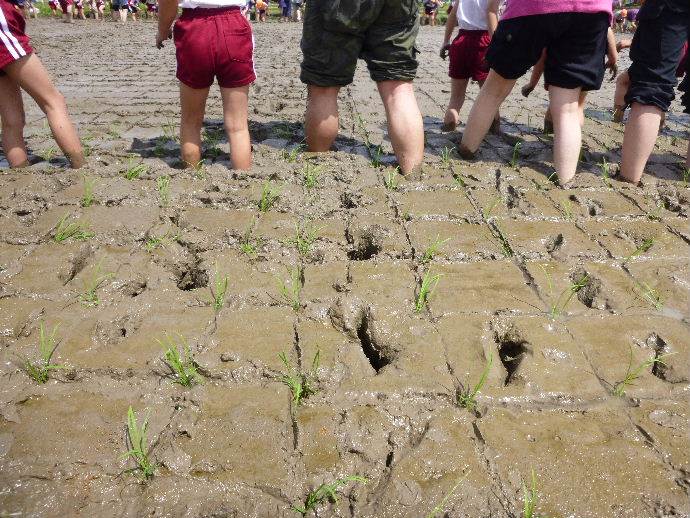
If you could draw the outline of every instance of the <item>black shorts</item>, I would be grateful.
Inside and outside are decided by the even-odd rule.
[[[607,48],[607,32],[609,25],[609,14],[603,13],[560,13],[519,17],[500,21],[486,56],[491,69],[506,79],[517,79],[526,73],[540,58],[543,50],[547,51],[544,76],[546,84],[569,89],[596,90],[600,88],[604,77],[605,67],[604,61]]]
[[[666,112],[675,96],[674,88],[677,83],[676,73],[684,44],[690,35],[690,2],[686,0],[647,0],[638,14],[638,27],[633,38],[630,54],[632,64],[628,71],[630,78],[630,86],[625,98],[627,104],[637,103],[659,107]],[[686,79],[679,88],[685,93],[682,98],[686,113],[690,113],[690,84]]]

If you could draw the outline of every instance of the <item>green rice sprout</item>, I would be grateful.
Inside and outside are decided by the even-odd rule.
[[[134,165],[134,160],[130,158],[129,166],[126,170],[123,175],[125,179],[130,180],[138,179],[140,176],[144,175],[149,171],[149,167],[142,163]]]
[[[91,276],[84,281],[84,291],[79,295],[78,299],[81,304],[86,307],[95,307],[101,304],[97,293],[99,288],[114,275],[111,273],[102,274],[101,269],[102,259],[95,267]]]
[[[651,287],[645,282],[640,283],[636,283],[635,287],[633,290],[636,296],[651,306],[658,311],[661,311],[663,309],[664,305],[662,298],[659,292]]]
[[[286,148],[282,150],[282,155],[283,159],[290,163],[295,163],[300,153],[304,151],[306,145],[302,144],[297,144],[299,145],[294,146],[289,150]]]
[[[497,196],[485,207],[484,207],[482,211],[482,215],[485,220],[490,218],[491,214],[497,205],[501,202],[501,198]]]
[[[160,247],[165,247],[173,242],[178,240],[179,234],[172,235],[168,230],[164,235],[160,236],[151,235],[146,239],[145,246],[146,251],[150,253]]]
[[[301,266],[297,266],[289,270],[290,276],[290,280],[286,281],[279,279],[278,284],[281,300],[295,311],[299,311],[301,307],[301,294],[303,279],[303,270]]]
[[[539,182],[535,183],[538,190],[543,190],[547,187],[549,183],[557,185],[558,183],[557,171],[553,171],[547,178],[545,183]]]
[[[261,198],[258,205],[260,212],[265,213],[269,211],[273,207],[277,201],[280,195],[280,191],[272,185],[272,181],[267,181],[264,185],[262,191]]]
[[[653,237],[644,240],[642,244],[635,249],[631,254],[627,256],[623,259],[622,264],[626,264],[631,259],[649,251],[654,244],[655,240]]]
[[[690,180],[690,168],[684,167],[683,170],[682,174],[683,184],[684,187],[687,187],[688,183]]]
[[[536,479],[536,475],[533,469],[531,471],[531,486],[529,489],[523,482],[523,518],[537,518],[535,513],[538,497]]]
[[[240,241],[240,251],[251,259],[255,258],[258,254],[258,240],[253,237],[254,219],[244,232],[243,236]]]
[[[167,207],[169,203],[170,199],[170,177],[167,175],[158,176],[156,180],[158,193],[159,193],[160,203],[162,207]]]
[[[288,244],[295,246],[299,254],[304,257],[308,256],[312,249],[312,247],[318,236],[318,233],[320,229],[316,228],[315,229],[311,223],[306,225],[296,225],[295,236],[287,241]]]
[[[461,408],[465,408],[471,412],[475,412],[477,404],[476,397],[483,387],[486,382],[489,373],[492,366],[493,358],[493,354],[490,354],[485,367],[478,381],[471,390],[469,387],[465,389],[461,387],[457,394],[457,403]]]
[[[430,241],[420,261],[421,264],[426,264],[430,262],[435,256],[439,252],[440,248],[448,242],[451,238],[440,239],[440,235],[438,235],[434,240]]]
[[[164,349],[164,359],[163,361],[170,370],[170,377],[174,383],[178,384],[184,387],[190,387],[196,382],[200,382],[200,375],[197,370],[197,366],[186,340],[179,334],[177,342],[166,334],[163,340],[156,340]]]
[[[573,205],[571,201],[567,199],[562,201],[561,200],[561,204],[564,215],[566,219],[571,220],[573,219]]]
[[[462,189],[466,189],[467,188],[467,184],[463,176],[459,173],[455,173],[453,177],[453,181],[458,184],[458,186],[462,188]]]
[[[445,146],[444,147],[441,151],[440,155],[442,164],[445,168],[446,167],[450,164],[452,149]]]
[[[551,319],[555,320],[560,315],[563,313],[570,302],[573,296],[589,284],[589,278],[587,274],[583,274],[579,279],[563,290],[557,299],[552,305],[549,312]]]
[[[320,362],[320,352],[318,349],[312,361],[311,369],[307,372],[299,372],[298,369],[292,366],[284,352],[279,353],[279,357],[286,368],[286,372],[281,375],[279,379],[283,383],[288,386],[292,394],[292,401],[296,407],[301,405],[302,401],[318,391],[315,385],[317,377],[317,372]]]
[[[46,383],[49,379],[50,371],[60,369],[65,369],[65,366],[52,363],[52,358],[59,344],[56,337],[60,324],[57,324],[50,333],[47,332],[45,322],[41,321],[39,332],[39,348],[40,360],[37,362],[33,362],[28,359],[24,359],[24,370],[33,380],[40,384]]]
[[[329,484],[322,484],[315,490],[310,492],[307,496],[302,506],[293,505],[291,510],[304,516],[311,511],[315,511],[316,507],[324,501],[328,501],[334,504],[337,503],[337,493],[338,489],[346,485],[350,482],[367,483],[368,479],[357,475],[353,475],[335,481]]]
[[[53,146],[49,147],[43,151],[41,157],[44,161],[49,162],[54,158],[57,153],[57,148]]]
[[[427,514],[425,518],[435,518],[438,514],[443,512],[445,506],[448,501],[453,495],[464,479],[469,475],[469,471],[459,478],[455,484],[451,489],[437,505]]]
[[[383,147],[380,145],[376,145],[378,146],[369,147],[369,152],[371,159],[371,163],[374,168],[378,168],[382,166],[383,162],[382,159],[384,155]]]
[[[211,304],[215,312],[220,311],[224,305],[228,286],[228,275],[222,276],[219,274],[217,264],[216,265],[216,271],[213,286],[209,286],[212,298]]]
[[[427,305],[441,277],[441,274],[432,275],[430,271],[427,271],[423,277],[419,292],[415,298],[415,312],[420,313]]]
[[[143,423],[139,426],[134,411],[130,405],[128,410],[127,421],[126,444],[128,451],[121,456],[121,458],[132,458],[136,464],[136,467],[126,471],[131,472],[137,472],[145,480],[152,478],[155,472],[155,465],[149,458],[149,449],[147,441],[148,419],[144,419]]]
[[[384,178],[384,182],[385,188],[389,191],[396,191],[399,186],[399,167],[389,169]]]
[[[173,142],[177,142],[179,139],[177,132],[176,126],[173,120],[169,119],[162,127],[163,131],[163,138],[167,141]]]
[[[308,162],[304,165],[303,174],[303,184],[305,188],[309,191],[315,188],[318,184],[319,178],[322,173],[322,169],[321,167]]]
[[[70,239],[81,241],[89,239],[96,235],[92,232],[87,230],[81,222],[72,222],[68,221],[69,216],[67,213],[57,224],[53,238],[55,242],[61,243]]]
[[[523,143],[522,141],[517,141],[514,146],[510,163],[511,168],[516,169],[517,169],[520,153],[521,148]]]
[[[634,385],[637,379],[641,376],[642,372],[650,368],[653,368],[656,364],[665,365],[664,359],[674,353],[670,353],[662,355],[656,355],[653,357],[645,360],[635,367],[633,367],[633,351],[631,346],[630,353],[629,364],[624,378],[613,386],[613,395],[620,397],[624,396],[626,392],[626,389]]]
[[[198,179],[204,179],[205,177],[205,163],[204,159],[202,159],[197,162],[192,164],[189,164],[194,172],[194,177]]]
[[[121,134],[118,128],[119,127],[113,126],[115,125],[111,125],[108,127],[107,134],[110,136],[114,138],[120,138]]]
[[[610,177],[610,165],[604,157],[599,167],[602,173],[602,179],[605,184],[608,188],[613,188],[613,186]]]
[[[93,204],[95,200],[94,195],[94,188],[97,180],[91,178],[86,175],[83,175],[84,189],[84,193],[80,201],[80,205],[85,208],[89,207]]]

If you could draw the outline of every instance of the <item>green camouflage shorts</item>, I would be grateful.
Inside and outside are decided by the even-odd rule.
[[[301,45],[303,56],[301,67],[301,82],[318,86],[344,86],[352,83],[358,57],[366,61],[371,77],[376,82],[388,80],[413,80],[416,74],[417,66],[415,42],[419,27],[418,0],[310,0],[306,11]]]

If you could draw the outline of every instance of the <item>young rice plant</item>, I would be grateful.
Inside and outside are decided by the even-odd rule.
[[[55,230],[54,237],[55,242],[61,243],[70,239],[82,241],[92,238],[95,234],[87,230],[81,223],[68,221],[69,215],[66,214],[62,219],[60,219]]]
[[[134,411],[130,405],[128,410],[127,421],[126,444],[128,451],[121,456],[121,458],[132,458],[136,464],[136,467],[126,471],[131,472],[137,472],[145,480],[152,478],[155,472],[155,464],[149,459],[149,449],[147,441],[148,419],[144,420],[141,426],[139,426]]]
[[[197,366],[187,343],[182,337],[178,335],[181,346],[166,334],[163,340],[157,340],[160,345],[164,348],[164,362],[171,371],[170,375],[173,382],[185,387],[190,387],[195,383],[200,382],[201,377],[197,370]]]
[[[458,406],[465,408],[471,412],[475,412],[477,403],[476,397],[483,387],[486,381],[493,362],[493,354],[490,354],[485,367],[478,381],[472,389],[465,389],[461,388],[458,392],[457,397],[457,402]]]
[[[314,511],[319,504],[326,500],[334,504],[337,503],[337,490],[351,482],[365,483],[369,480],[361,476],[353,475],[335,481],[330,484],[322,484],[315,490],[310,492],[307,496],[303,505],[299,506],[295,505],[291,509],[305,517],[310,511]]]
[[[52,363],[52,357],[59,344],[56,339],[56,334],[59,327],[59,324],[54,327],[50,333],[47,332],[44,322],[41,322],[39,332],[39,352],[41,357],[39,361],[35,363],[27,359],[24,360],[24,368],[27,374],[35,381],[41,384],[45,383],[49,380],[50,371],[67,368],[64,366]]]
[[[643,372],[657,364],[665,365],[664,359],[674,353],[670,353],[653,357],[645,360],[635,367],[633,367],[633,351],[630,347],[630,357],[628,366],[625,377],[614,385],[613,390],[613,395],[620,397],[624,396],[626,392],[626,389],[634,385]]]
[[[100,300],[97,293],[99,288],[109,279],[114,275],[112,273],[102,274],[101,269],[102,259],[95,267],[91,276],[84,281],[84,291],[79,295],[78,299],[83,306],[88,307],[94,307],[100,305]]]
[[[433,293],[441,277],[441,274],[432,275],[430,271],[427,271],[423,277],[419,292],[415,299],[415,312],[420,313],[428,304],[429,300]]]
[[[285,353],[281,352],[279,356],[287,371],[281,375],[280,381],[289,387],[292,394],[292,401],[295,406],[299,406],[303,400],[316,393],[317,391],[315,384],[318,369],[320,362],[320,351],[317,351],[312,361],[311,369],[307,372],[299,372],[297,368],[293,367],[290,363]]]

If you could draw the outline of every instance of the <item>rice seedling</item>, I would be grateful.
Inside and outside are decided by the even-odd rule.
[[[304,165],[303,176],[303,184],[305,188],[309,191],[313,189],[317,186],[322,171],[321,167],[308,162]]]
[[[56,338],[57,331],[59,328],[59,323],[54,327],[50,333],[47,332],[45,322],[41,321],[39,332],[39,348],[40,360],[37,362],[33,362],[28,359],[24,359],[24,369],[31,378],[38,383],[42,384],[48,382],[50,371],[60,369],[65,369],[65,366],[52,363],[52,358],[59,344]]]
[[[642,254],[650,250],[654,244],[655,239],[653,237],[644,240],[642,244],[635,249],[631,254],[627,256],[623,259],[622,264],[626,264],[629,260]]]
[[[517,169],[520,153],[521,148],[523,143],[522,141],[517,141],[519,142],[516,142],[513,149],[512,156],[510,162],[510,167],[514,169]]]
[[[84,189],[84,193],[80,201],[80,205],[85,208],[89,207],[93,204],[95,200],[93,191],[96,183],[96,180],[89,177],[87,175],[83,175]]]
[[[614,385],[613,390],[613,395],[620,397],[624,396],[626,392],[626,389],[634,385],[644,371],[648,369],[653,368],[655,364],[665,365],[663,360],[674,353],[656,355],[643,361],[635,367],[633,367],[633,351],[630,347],[630,354],[629,363],[625,377]]]
[[[163,207],[167,207],[169,203],[170,197],[170,177],[167,175],[164,175],[157,177],[156,182],[160,200],[160,205]]]
[[[324,501],[328,501],[333,504],[337,503],[337,493],[338,489],[346,485],[350,482],[367,483],[368,479],[357,475],[353,475],[335,481],[329,484],[322,484],[315,490],[310,492],[307,496],[302,506],[293,505],[292,510],[304,516],[311,511],[315,511],[317,506]]]
[[[683,185],[686,188],[690,179],[690,168],[684,167],[682,173]]]
[[[441,277],[441,274],[432,275],[430,271],[427,271],[424,276],[418,293],[415,298],[415,312],[419,313],[426,307]]]
[[[553,171],[547,178],[545,183],[540,182],[536,182],[536,186],[538,190],[545,190],[549,183],[557,185],[558,181],[557,172]]]
[[[94,147],[92,143],[95,137],[91,134],[90,136],[82,137],[81,142],[82,146],[82,150],[84,157],[90,157],[93,153]]]
[[[173,382],[185,387],[190,387],[196,382],[200,382],[201,377],[197,369],[197,365],[186,341],[182,336],[178,335],[179,344],[166,334],[163,340],[156,340],[164,349],[164,359],[163,361],[170,370],[170,376]]]
[[[288,239],[287,243],[295,246],[299,254],[304,257],[308,256],[311,251],[313,245],[317,238],[320,229],[314,228],[312,224],[310,223],[306,225],[301,225],[297,224],[294,238]]]
[[[258,254],[258,240],[253,237],[254,219],[249,225],[245,231],[240,241],[240,251],[251,259],[256,257]]]
[[[121,458],[132,458],[136,464],[136,467],[126,471],[129,472],[138,472],[145,481],[152,478],[155,473],[155,465],[149,457],[149,447],[147,441],[148,419],[144,419],[143,423],[139,427],[133,408],[130,406],[128,410],[127,420],[126,441],[127,452],[122,455]]]
[[[112,125],[110,125],[107,131],[107,135],[108,135],[114,138],[120,138],[121,134],[119,130],[116,126]]]
[[[572,297],[589,284],[589,279],[587,274],[584,274],[576,281],[571,284],[561,292],[555,302],[551,306],[549,311],[550,319],[555,320],[558,316],[562,315],[568,305],[572,299]],[[549,280],[550,291],[553,287],[552,282]],[[548,278],[550,279],[550,274],[544,270]]]
[[[293,163],[296,162],[299,155],[303,152],[306,147],[304,144],[301,143],[295,146],[290,149],[284,148],[282,151],[282,155],[283,159],[289,163]]]
[[[383,164],[382,160],[384,153],[383,149],[381,145],[377,145],[369,148],[369,152],[371,160],[371,165],[375,168],[380,168]]]
[[[84,281],[84,291],[79,295],[78,299],[81,304],[86,307],[94,307],[100,305],[100,300],[97,293],[99,288],[109,279],[114,275],[112,273],[102,274],[101,271],[101,267],[102,261],[100,261],[95,267],[91,276]]]
[[[195,178],[203,180],[205,177],[205,161],[206,160],[202,159],[197,162],[192,164],[187,164],[192,168],[193,174]]]
[[[462,189],[466,189],[467,185],[462,175],[458,173],[456,173],[453,178],[454,182],[458,184]]]
[[[444,497],[426,516],[426,518],[435,518],[440,513],[442,513],[447,502],[453,495],[461,483],[467,476],[469,473],[469,471],[459,478],[455,484],[451,489]]]
[[[280,191],[272,185],[272,183],[269,179],[264,185],[262,191],[261,197],[258,205],[260,212],[265,213],[273,207],[277,201],[280,195]]]
[[[440,156],[442,164],[444,167],[448,167],[450,163],[451,157],[452,149],[444,146],[444,147],[441,151]]]
[[[129,162],[129,166],[126,170],[123,175],[125,179],[130,180],[138,179],[140,176],[145,174],[149,171],[149,167],[142,163],[134,165],[134,161],[132,158]]]
[[[158,139],[155,144],[153,152],[154,156],[161,158],[165,156],[166,152],[164,144],[165,140],[162,139]]]
[[[605,184],[608,188],[613,188],[613,186],[610,177],[610,165],[604,157],[603,160],[599,167],[602,173],[602,179]]]
[[[564,215],[567,220],[572,220],[573,218],[573,206],[572,202],[568,199],[561,201],[561,205]]]
[[[301,266],[297,266],[289,270],[290,278],[288,281],[278,280],[278,284],[281,300],[289,306],[295,311],[299,311],[301,307],[301,294],[303,278],[303,270]]]
[[[163,137],[165,141],[178,142],[179,138],[176,126],[172,119],[168,119],[168,121],[162,126],[163,132]]]
[[[533,469],[531,471],[531,486],[529,489],[523,482],[523,518],[537,518],[535,514],[538,497],[536,481],[536,475]]]
[[[485,367],[478,381],[472,389],[460,387],[460,389],[457,394],[457,402],[458,406],[465,408],[471,412],[475,412],[477,403],[476,397],[483,387],[486,381],[493,362],[493,354],[490,354]]]
[[[299,370],[291,365],[285,353],[281,352],[279,356],[287,371],[279,377],[281,382],[288,386],[292,394],[292,401],[295,406],[299,406],[303,400],[314,394],[318,391],[315,385],[320,359],[320,352],[318,349],[312,361],[311,369],[307,372],[299,372]]]
[[[216,265],[216,271],[213,286],[209,286],[212,298],[211,304],[215,312],[220,311],[224,305],[228,286],[228,275],[222,276],[219,274],[217,264]]]
[[[651,306],[658,311],[662,311],[664,304],[662,298],[659,292],[651,287],[645,282],[635,284],[633,291],[637,297]]]
[[[160,236],[150,235],[147,239],[144,246],[145,246],[146,251],[150,253],[160,247],[165,247],[173,242],[177,241],[179,237],[179,234],[172,235],[168,230],[164,235]]]
[[[389,169],[384,178],[384,182],[385,188],[389,191],[396,191],[399,186],[399,167]]]
[[[430,241],[423,255],[420,260],[420,264],[426,264],[430,262],[438,252],[442,246],[450,240],[450,238],[440,239],[440,235],[438,235],[434,240]]]
[[[489,204],[485,207],[482,210],[482,215],[485,220],[489,219],[490,216],[493,211],[496,207],[501,201],[501,198],[497,196],[497,197],[493,198]]]
[[[41,157],[44,161],[49,162],[54,158],[57,153],[57,147],[52,146],[47,148],[42,152]]]
[[[89,239],[96,235],[92,232],[87,230],[81,222],[72,222],[68,221],[69,215],[67,214],[62,218],[60,219],[56,227],[53,238],[55,242],[61,243],[70,239],[81,241]]]

